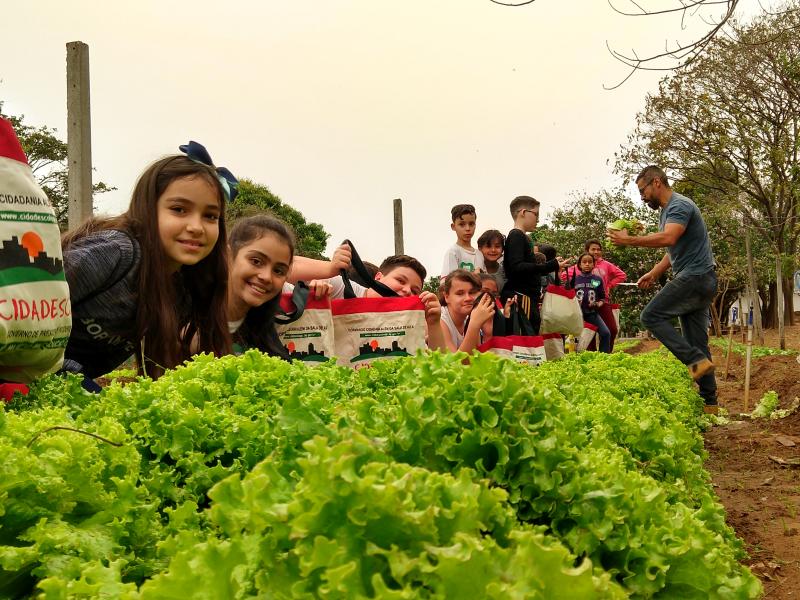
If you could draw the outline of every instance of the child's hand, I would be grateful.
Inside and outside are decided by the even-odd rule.
[[[555,258],[557,259],[558,263],[560,269],[565,269],[569,267],[572,260],[574,260],[574,257],[565,259],[559,256]]]
[[[312,298],[319,300],[329,296],[332,293],[333,287],[327,280],[313,280],[308,284],[310,295]]]
[[[516,304],[516,296],[513,296],[507,300],[503,309],[503,314],[505,318],[509,318],[510,317],[511,307],[512,305]]]
[[[436,295],[428,291],[424,291],[420,293],[419,297],[425,308],[425,317],[428,327],[439,327],[441,315],[441,305]]]
[[[595,302],[595,306],[598,308],[600,308],[604,305],[604,301],[600,300]]]
[[[342,269],[347,270],[351,265],[351,250],[349,244],[342,244],[335,249],[330,262],[331,273],[331,277],[338,275]]]
[[[469,327],[475,327],[479,328],[488,320],[492,318],[495,312],[495,308],[494,299],[488,294],[484,294],[479,303],[471,311]]]

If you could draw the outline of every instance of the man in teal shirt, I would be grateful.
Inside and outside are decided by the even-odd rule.
[[[672,190],[663,169],[652,165],[642,170],[636,180],[642,200],[653,210],[659,210],[659,232],[640,236],[632,236],[626,231],[609,230],[610,239],[614,244],[642,247],[665,247],[667,251],[661,261],[637,281],[638,288],[648,289],[671,267],[674,276],[647,305],[641,314],[641,323],[680,360],[688,366],[691,375],[698,384],[700,396],[705,400],[706,412],[717,413],[717,389],[708,341],[709,309],[717,290],[715,263],[706,226],[698,208],[691,200]],[[672,325],[672,319],[680,318],[682,336]]]

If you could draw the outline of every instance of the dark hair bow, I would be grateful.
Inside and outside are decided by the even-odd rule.
[[[179,146],[179,150],[187,155],[188,158],[196,162],[204,164],[215,169],[216,173],[228,200],[232,202],[237,195],[239,182],[229,169],[215,166],[206,148],[201,144],[191,140],[188,144]]]

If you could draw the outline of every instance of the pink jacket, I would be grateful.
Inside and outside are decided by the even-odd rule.
[[[620,283],[626,281],[627,277],[624,271],[612,263],[601,258],[596,264],[593,273],[601,278],[606,292],[610,296],[610,291]],[[567,268],[566,273],[562,273],[561,279],[566,282],[571,280],[573,272],[577,269],[577,265]]]

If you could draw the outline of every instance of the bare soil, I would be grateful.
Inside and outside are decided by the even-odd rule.
[[[732,352],[726,378],[724,352],[713,346],[712,351],[719,391],[719,404],[730,413],[730,424],[713,427],[705,433],[705,443],[708,454],[706,465],[719,498],[726,509],[728,522],[744,541],[749,557],[745,562],[763,582],[766,599],[800,599],[800,410],[782,419],[750,419],[739,415],[745,411],[745,359]],[[800,394],[800,365],[796,356],[768,356],[752,360],[749,398],[747,410],[751,410],[767,391],[773,390],[778,394],[781,408],[787,408]],[[786,349],[800,350],[800,325],[786,328]],[[766,331],[765,345],[779,348],[777,330]],[[659,346],[659,342],[647,341],[632,351],[647,351]],[[799,464],[779,464],[781,460]],[[733,336],[736,341],[742,342],[741,337]]]

